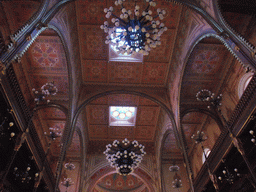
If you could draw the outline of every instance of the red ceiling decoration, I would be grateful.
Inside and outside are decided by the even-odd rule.
[[[139,178],[134,176],[135,175],[129,175],[125,177],[122,176],[118,174],[114,173],[106,176],[98,181],[97,185],[102,189],[106,189],[106,191],[111,191],[126,190],[133,191],[145,185]]]
[[[81,51],[81,58],[84,59],[102,59],[106,60],[107,59],[108,51],[107,45],[105,44],[105,40],[104,31],[100,30],[100,25],[84,25],[80,27],[79,28],[79,33],[82,38],[80,42],[81,48],[80,53]]]

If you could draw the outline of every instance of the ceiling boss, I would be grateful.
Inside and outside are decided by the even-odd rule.
[[[115,51],[120,54],[124,55],[128,55],[136,53],[140,53],[144,55],[148,55],[150,50],[161,44],[160,37],[167,28],[164,24],[160,22],[164,17],[166,11],[159,8],[155,10],[156,3],[152,0],[146,0],[147,5],[144,11],[140,10],[141,6],[137,5],[137,1],[135,0],[134,11],[125,8],[124,4],[125,0],[118,0],[114,2],[117,7],[121,6],[120,7],[120,17],[116,16],[113,12],[116,11],[112,6],[103,10],[106,14],[106,18],[110,19],[111,17],[111,22],[105,21],[101,27],[107,35],[105,43],[110,44]],[[153,14],[152,7],[155,12]]]

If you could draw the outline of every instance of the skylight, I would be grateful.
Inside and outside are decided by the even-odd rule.
[[[137,109],[136,107],[126,106],[110,106],[109,109],[109,126],[135,126],[136,116]]]

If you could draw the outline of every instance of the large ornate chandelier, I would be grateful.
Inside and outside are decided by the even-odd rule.
[[[110,144],[109,144],[105,147],[107,148],[105,152],[103,153],[106,155],[106,159],[110,162],[112,167],[116,168],[117,172],[121,175],[125,176],[133,172],[134,169],[138,166],[142,159],[142,158],[146,153],[144,150],[144,146],[140,144],[136,140],[131,142],[129,140],[125,139],[121,142],[115,140],[112,145]]]
[[[152,0],[145,0],[148,4],[145,10],[140,13],[140,7],[135,0],[135,7],[133,12],[125,8],[123,2],[126,0],[116,0],[114,5],[121,7],[121,12],[119,17],[114,14],[113,15],[114,9],[111,5],[110,9],[106,8],[104,10],[108,19],[112,16],[111,22],[105,21],[101,27],[107,35],[105,43],[110,45],[120,54],[125,54],[129,55],[137,52],[144,55],[148,55],[150,50],[161,44],[160,37],[167,28],[157,18],[161,20],[165,17],[166,11],[159,8],[156,10],[156,14],[153,17],[153,11],[150,10],[151,7],[155,7],[157,3]]]

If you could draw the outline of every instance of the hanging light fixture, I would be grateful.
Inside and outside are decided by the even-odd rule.
[[[174,174],[172,185],[173,183],[173,188],[178,189],[182,187],[182,183],[181,178],[176,172],[175,175]]]
[[[17,168],[19,167],[15,167],[13,173],[15,176],[15,180],[19,180],[23,183],[29,183],[32,179],[33,177],[35,181],[38,178],[39,174],[37,173],[33,176],[35,177],[31,176],[31,175],[29,171],[31,170],[31,167],[28,163],[27,169],[26,167],[25,171],[23,171],[19,169]]]
[[[64,181],[61,182],[61,186],[62,185],[66,187],[66,192],[67,192],[67,189],[72,185],[74,185],[74,183],[71,178],[64,178]]]
[[[197,133],[192,135],[191,137],[195,142],[196,144],[200,144],[203,152],[203,154],[206,160],[206,164],[208,169],[208,173],[211,180],[216,191],[219,191],[219,188],[216,175],[214,174],[213,173],[210,168],[209,162],[207,160],[208,156],[205,152],[205,149],[203,145],[203,142],[207,140],[208,138],[205,134],[205,133],[201,131],[197,131]]]
[[[223,174],[222,178],[220,175],[218,178],[220,181],[226,180],[229,184],[233,184],[234,181],[242,175],[239,173],[237,168],[235,168],[232,170],[231,171],[225,163],[225,160],[222,160],[223,164],[224,162],[224,168],[222,172]]]
[[[54,128],[50,127],[49,129],[50,131],[48,135],[47,132],[44,132],[44,135],[50,138],[50,141],[54,141],[55,140],[59,137],[61,137],[62,134],[60,129],[59,131],[59,128]]]
[[[160,37],[167,28],[164,24],[160,22],[164,17],[167,11],[158,8],[155,13],[149,8],[154,8],[157,4],[152,0],[145,0],[148,4],[145,10],[140,12],[141,7],[138,5],[136,0],[135,1],[134,11],[125,8],[124,3],[125,0],[116,0],[115,5],[121,7],[121,12],[119,17],[114,14],[113,15],[114,9],[112,6],[109,8],[105,8],[104,11],[108,20],[112,15],[111,22],[105,21],[101,27],[107,35],[105,43],[112,45],[115,50],[120,54],[124,55],[128,55],[133,54],[137,52],[144,55],[148,55],[150,50],[161,44]],[[161,20],[157,20],[158,17]]]
[[[180,168],[179,166],[175,164],[175,160],[173,160],[173,164],[169,167],[169,171],[172,172],[178,172]]]
[[[75,165],[73,163],[67,162],[69,163],[65,163],[64,166],[66,169],[71,171],[75,169]]]
[[[144,150],[144,146],[138,143],[138,141],[134,140],[135,141],[131,142],[125,138],[122,142],[115,140],[112,145],[110,144],[109,144],[105,147],[107,148],[105,152],[103,153],[106,155],[106,159],[110,162],[112,167],[116,168],[117,172],[121,175],[125,176],[133,172],[134,169],[137,168],[142,159],[142,158],[146,153]]]
[[[210,104],[207,106],[208,108],[215,107],[217,108],[223,104],[221,104],[222,98],[222,94],[221,94],[217,96],[213,93],[210,91],[206,89],[203,89],[199,91],[196,95],[197,100],[200,101],[207,102]]]
[[[37,91],[34,87],[32,90],[33,94],[34,92],[35,98],[34,100],[37,105],[42,101],[44,101],[46,98],[47,97],[51,95],[56,95],[56,94],[58,91],[57,87],[54,84],[54,82],[51,82],[47,83],[42,86],[40,91]],[[51,102],[50,101],[48,98],[47,103]]]

